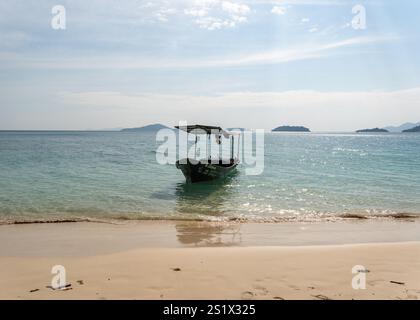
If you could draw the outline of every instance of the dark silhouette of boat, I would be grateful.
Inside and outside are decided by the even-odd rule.
[[[193,134],[196,135],[195,146],[195,158],[189,158],[181,159],[176,162],[176,167],[182,171],[187,181],[192,183],[212,180],[226,177],[235,170],[239,162],[239,156],[240,134],[226,131],[221,128],[222,127],[199,125],[190,125],[186,126],[176,126],[175,128],[185,131],[189,134]],[[214,135],[216,139],[217,144],[222,144],[222,136],[226,138],[230,139],[231,148],[230,153],[230,158],[226,159],[213,159],[209,156],[205,159],[196,160],[196,155],[197,135],[207,135],[207,142],[206,146],[208,152],[211,142],[211,136]],[[235,141],[235,136],[238,136],[238,152],[237,157],[234,157]]]

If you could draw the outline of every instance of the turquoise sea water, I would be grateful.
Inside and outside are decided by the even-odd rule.
[[[156,148],[155,135],[149,133],[93,132],[0,132],[0,222],[88,219],[182,219],[274,221],[331,219],[353,215],[371,217],[386,216],[398,213],[420,214],[420,134],[297,134],[269,133],[265,135],[265,169],[263,174],[258,176],[246,176],[242,165],[236,174],[226,181],[187,185],[181,172],[171,165],[159,165],[156,160]]]

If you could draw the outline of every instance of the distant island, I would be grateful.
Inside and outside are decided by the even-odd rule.
[[[389,131],[385,129],[378,128],[374,128],[372,129],[363,129],[355,131],[358,133],[388,133]]]
[[[311,131],[307,128],[303,126],[280,126],[272,130],[272,132],[309,132]]]
[[[413,128],[402,131],[403,133],[407,133],[420,132],[420,125],[417,126]]]
[[[162,129],[168,129],[168,127],[161,124],[152,124],[146,126],[134,128],[125,128],[120,131],[123,132],[153,132],[158,131]]]
[[[390,126],[383,128],[391,132],[402,132],[406,130],[411,129],[417,126],[420,126],[420,122],[416,123],[412,123],[408,122],[410,123],[405,123],[399,126]]]

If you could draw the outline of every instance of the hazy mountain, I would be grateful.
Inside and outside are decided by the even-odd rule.
[[[401,132],[405,130],[411,129],[415,127],[420,125],[420,121],[419,123],[405,123],[399,126],[390,126],[383,128],[391,132]]]
[[[161,129],[168,129],[170,128],[161,124],[152,124],[147,126],[132,128],[125,128],[120,131],[125,132],[153,132],[158,131]]]
[[[402,131],[406,133],[415,132],[420,132],[420,125],[419,125],[415,127],[410,129],[409,129]]]

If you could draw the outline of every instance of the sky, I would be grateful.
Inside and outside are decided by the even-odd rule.
[[[315,131],[348,131],[420,121],[420,1],[414,0],[287,0],[145,0],[2,0],[0,4],[0,130],[75,130],[136,127],[153,123],[176,125],[181,121],[227,127],[242,127],[268,130],[281,125],[304,125]],[[64,24],[51,9],[59,4],[65,9],[65,29],[56,29]]]

